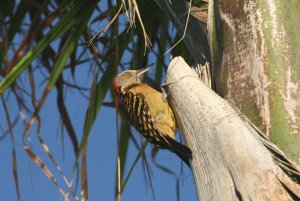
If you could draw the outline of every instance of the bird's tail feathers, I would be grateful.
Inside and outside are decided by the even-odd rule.
[[[192,151],[186,146],[169,137],[167,137],[167,139],[171,147],[170,146],[170,150],[176,154],[179,157],[190,167],[190,161],[188,160],[192,159]]]

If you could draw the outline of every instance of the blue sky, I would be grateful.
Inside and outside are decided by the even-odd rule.
[[[115,199],[116,163],[117,159],[116,146],[116,117],[114,108],[102,107],[91,131],[88,143],[88,175],[89,201],[100,200],[109,201]],[[56,187],[46,176],[42,171],[28,156],[25,152],[22,145],[22,138],[24,125],[31,116],[24,111],[20,112],[13,95],[9,97],[7,104],[11,118],[19,117],[19,122],[14,128],[15,145],[18,165],[18,173],[21,197],[21,200],[28,201],[44,201],[63,200]],[[186,200],[190,201],[197,200],[191,171],[172,153],[168,151],[160,151],[157,157],[157,161],[175,172],[176,176],[164,172],[156,167],[153,163],[151,157],[151,151],[152,145],[148,145],[146,152],[147,159],[149,164],[154,193],[156,201],[176,201],[176,179],[179,178],[180,184],[179,192],[181,200]],[[41,135],[51,152],[62,169],[67,178],[70,179],[75,159],[73,148],[65,130],[63,135],[61,135],[60,117],[57,109],[56,96],[56,89],[54,88],[48,97],[40,113],[42,121],[41,130]],[[1,162],[0,169],[0,200],[11,201],[17,200],[16,192],[13,178],[12,165],[12,143],[8,135],[0,141],[0,158]],[[150,189],[148,180],[145,176],[144,168],[141,161],[139,161],[122,195],[122,201],[152,201],[153,197]],[[80,141],[83,131],[85,113],[89,101],[76,91],[68,88],[65,92],[66,105],[79,141]],[[62,178],[50,160],[48,156],[43,150],[36,136],[36,125],[34,124],[30,130],[30,137],[29,139],[31,148],[42,160],[47,166],[53,174],[62,188],[66,191],[66,186]],[[79,86],[91,86],[91,77],[88,73],[92,68],[86,64],[77,67],[74,75],[76,81]],[[37,97],[39,99],[45,87],[45,78],[43,74],[49,75],[47,72],[41,73],[38,60],[32,63],[35,70]],[[124,172],[126,176],[138,152],[135,146],[130,141],[126,167]],[[7,125],[2,104],[0,106],[0,137],[6,129],[7,131]],[[19,81],[25,89],[29,89],[27,71],[25,71]],[[64,79],[73,83],[73,79],[69,70],[64,70]],[[112,101],[109,92],[105,100],[107,103]],[[31,105],[30,98],[25,96],[25,100],[26,104]],[[105,24],[94,24],[98,29],[102,28]],[[136,139],[139,141],[138,133],[133,129]],[[16,36],[16,42],[22,38],[22,36]],[[80,195],[80,183],[76,194]],[[54,48],[57,48],[57,41],[52,44]],[[9,90],[4,93],[5,97],[11,92]],[[26,119],[21,119],[22,115]],[[88,96],[89,91],[85,92]]]
[[[116,140],[115,109],[106,107],[102,107],[90,135],[88,151],[88,164],[89,196],[91,201],[96,200],[114,200],[114,196],[116,167]],[[62,200],[56,188],[45,175],[40,168],[31,161],[25,152],[21,144],[23,128],[23,122],[15,127],[14,132],[16,139],[16,146],[21,196],[22,200],[43,200],[47,201],[58,200]],[[75,159],[71,144],[65,132],[64,139],[64,145],[58,132],[59,128],[59,117],[56,104],[56,93],[54,89],[49,96],[41,113],[42,121],[41,134],[43,138],[58,162],[66,176],[70,179]],[[0,182],[0,200],[17,200],[12,174],[11,160],[12,152],[12,148],[9,135],[0,142],[0,158],[2,162],[0,174],[2,182]],[[163,200],[168,201],[176,200],[176,177],[168,174],[160,170],[153,165],[151,158],[151,146],[148,145],[146,152],[151,171],[151,179],[153,184],[155,197],[157,201]],[[183,164],[183,174],[180,173],[181,165],[180,160],[173,154],[168,151],[160,151],[157,157],[159,162],[177,173],[177,177],[180,177],[180,193],[182,200],[196,200],[192,175],[189,169]],[[142,164],[140,160],[122,196],[122,200],[126,201],[153,200],[151,191],[146,181]],[[73,120],[73,124],[78,136],[82,134],[85,113],[87,101],[75,92],[67,92],[67,102],[70,114]],[[35,135],[35,125],[30,130],[32,145],[32,149],[46,164],[58,180],[60,185],[65,189],[64,183],[40,145]],[[131,142],[128,154],[128,161],[125,172],[126,175],[138,151]],[[8,105],[11,112],[14,114],[18,113],[16,106],[16,102],[12,101]],[[1,114],[1,126],[5,126],[4,116]],[[0,107],[0,113],[3,114],[3,107]],[[105,101],[111,101],[109,95]],[[133,129],[135,136],[139,134]],[[28,121],[29,116],[25,117]]]

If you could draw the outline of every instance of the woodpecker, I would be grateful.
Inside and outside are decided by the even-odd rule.
[[[192,152],[188,147],[175,141],[176,127],[176,122],[173,111],[165,99],[164,95],[143,82],[144,75],[149,69],[149,67],[139,70],[127,70],[120,73],[114,78],[113,84],[116,94],[120,98],[120,102],[122,107],[128,115],[134,127],[152,144],[161,149],[167,149],[174,153],[178,156],[190,167],[189,161],[192,157]]]

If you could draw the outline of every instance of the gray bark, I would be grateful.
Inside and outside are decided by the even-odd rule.
[[[215,91],[246,114],[251,121],[260,128],[282,149],[293,159],[300,164],[300,86],[300,59],[300,44],[298,36],[300,32],[299,14],[300,4],[300,0],[284,1],[246,0],[242,1],[238,0],[211,0],[216,5],[211,10],[215,17],[208,17],[212,21],[214,20],[218,22],[215,26],[209,26],[209,30],[211,38],[215,32],[216,38],[211,40],[210,46],[215,45],[213,56],[222,55],[217,59],[214,58],[215,63],[220,63],[213,68],[215,85]]]
[[[270,200],[275,201],[296,200],[300,198],[300,187],[298,183],[300,179],[299,172],[296,166],[285,157],[284,153],[273,144],[254,126],[240,113],[227,102],[206,86],[202,82],[197,76],[194,70],[189,67],[181,57],[176,57],[170,63],[168,69],[165,88],[167,92],[169,101],[174,111],[179,127],[179,129],[186,143],[191,149],[193,153],[192,167],[199,200],[204,201],[210,201],[214,200],[219,201],[244,200],[259,201]],[[297,197],[292,197],[294,193]]]

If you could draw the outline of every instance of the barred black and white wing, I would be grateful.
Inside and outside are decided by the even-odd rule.
[[[151,114],[150,115],[149,107],[146,101],[145,102],[145,97],[140,93],[135,94],[130,91],[127,91],[122,97],[122,104],[126,112],[129,116],[134,127],[147,139],[153,144],[159,148],[166,149],[168,145],[166,141],[163,136],[159,133],[155,125],[154,120]]]
[[[134,127],[148,140],[154,145],[159,148],[164,149],[168,149],[173,152],[177,155],[189,166],[189,161],[192,157],[192,153],[190,149],[184,145],[179,143],[170,137],[162,135],[158,130],[155,124],[154,118],[151,114],[146,99],[145,101],[145,96],[141,93],[134,93],[129,90],[125,93],[122,96],[121,102],[126,112],[129,116]]]

